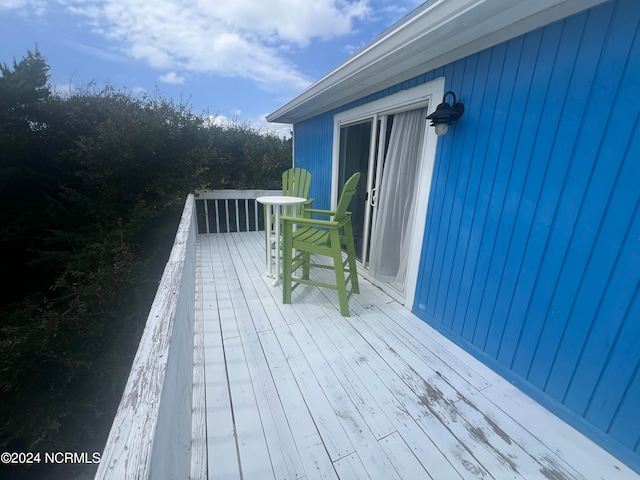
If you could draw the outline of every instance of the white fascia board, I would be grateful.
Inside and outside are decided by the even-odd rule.
[[[266,117],[269,122],[294,123],[319,114],[472,54],[547,24],[609,0],[437,0],[427,2],[395,25],[384,32],[365,47],[331,72],[316,82],[294,99]]]

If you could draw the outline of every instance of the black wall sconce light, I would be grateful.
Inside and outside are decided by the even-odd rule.
[[[444,94],[442,103],[437,106],[435,111],[425,118],[432,121],[431,122],[430,126],[434,126],[436,135],[441,136],[445,134],[448,130],[448,125],[454,124],[464,113],[464,106],[461,102],[457,102],[456,96],[453,91],[448,91]],[[453,97],[453,104],[451,105],[444,100],[450,95]]]

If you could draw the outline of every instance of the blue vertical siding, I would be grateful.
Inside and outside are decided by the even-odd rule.
[[[452,89],[465,104],[465,115],[438,143],[413,311],[640,472],[640,111],[640,11],[635,0],[616,0],[550,25],[389,88],[294,126],[295,163],[313,173],[312,192],[318,207],[329,207],[334,114],[444,76],[447,90]]]
[[[640,10],[632,0],[618,0],[545,27],[444,67],[448,88],[458,93],[466,107],[465,117],[439,143],[424,239],[414,312],[491,365],[549,407],[606,446],[637,470],[640,466],[640,246],[640,96],[636,93],[640,82]]]
[[[310,171],[312,175],[312,181],[309,196],[314,199],[314,208],[331,209],[332,158],[333,140],[333,113],[329,113],[301,122],[294,124],[294,162],[296,167],[304,168]]]

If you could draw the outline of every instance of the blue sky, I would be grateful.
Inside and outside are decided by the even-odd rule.
[[[109,85],[136,95],[160,96],[189,104],[196,114],[208,112],[222,120],[247,122],[261,129],[280,130],[281,126],[267,123],[263,118],[338,65],[380,33],[420,4],[419,0],[54,0],[0,0],[0,61],[9,65],[37,47],[50,65],[50,84],[60,92],[94,83],[99,87]]]

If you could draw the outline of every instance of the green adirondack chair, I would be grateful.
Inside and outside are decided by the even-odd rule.
[[[296,216],[304,216],[304,209],[312,205],[314,199],[308,199],[312,176],[310,172],[302,168],[292,168],[283,172],[282,177],[282,192],[283,196],[289,196],[305,198],[308,200],[305,203],[297,207]],[[271,221],[272,226],[275,221],[275,216],[268,214],[268,208],[265,204],[264,211],[265,222]],[[267,257],[267,262],[269,261],[268,256],[270,251],[268,241],[276,241],[273,239],[269,239],[265,237]],[[274,227],[271,231],[275,231]]]
[[[312,177],[310,172],[302,168],[292,168],[282,173],[283,196],[290,196],[308,198],[309,191]],[[297,214],[300,214],[302,209],[311,205],[314,199],[308,199],[300,208]]]
[[[351,215],[347,208],[355,192],[361,175],[358,171],[346,182],[335,211],[312,209],[305,209],[305,214],[329,216],[330,220],[287,216],[281,217],[282,227],[283,285],[283,304],[291,303],[291,291],[301,283],[334,289],[338,292],[340,311],[343,316],[349,316],[348,300],[353,293],[359,293]],[[310,267],[327,268],[335,271],[336,285],[312,280],[309,276]],[[311,263],[311,253],[318,255],[332,258],[332,265]],[[347,257],[343,262],[341,246],[346,247]],[[293,273],[302,268],[301,277],[294,277]],[[299,228],[293,230],[294,223]],[[349,283],[350,289],[346,290]]]

